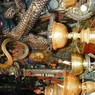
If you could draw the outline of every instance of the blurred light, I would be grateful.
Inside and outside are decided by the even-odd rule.
[[[81,5],[80,10],[83,12],[87,11],[87,6],[85,5]]]
[[[57,84],[59,87],[64,88],[64,85]]]
[[[53,38],[56,38],[54,39],[58,38],[57,39],[62,37],[62,34],[59,32],[53,34]]]
[[[89,94],[91,95],[95,95],[95,91],[94,93]]]

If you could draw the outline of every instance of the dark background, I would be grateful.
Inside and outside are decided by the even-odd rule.
[[[22,90],[12,91],[8,91],[4,90],[6,91],[0,91],[0,95],[38,95],[33,92],[34,91]],[[43,95],[45,94],[41,94],[39,95]]]

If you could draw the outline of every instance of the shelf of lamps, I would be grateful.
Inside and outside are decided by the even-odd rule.
[[[68,40],[69,39],[73,38],[74,40],[79,38],[81,41],[82,42],[95,44],[95,31],[91,31],[90,28],[86,29],[82,29],[80,33],[73,32],[69,33],[68,32],[67,27],[63,24],[55,22],[53,22],[52,25],[52,32],[50,37],[52,42],[52,46],[54,50],[59,49],[57,48],[61,48],[65,46]]]

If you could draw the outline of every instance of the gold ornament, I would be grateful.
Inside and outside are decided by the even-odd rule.
[[[57,48],[61,48],[65,46],[67,42],[67,40],[73,38],[75,40],[79,38],[80,38],[81,42],[90,43],[95,44],[95,32],[93,29],[93,31],[89,29],[91,28],[86,29],[82,29],[80,33],[72,32],[73,33],[68,33],[66,26],[63,24],[55,22],[53,22],[52,25],[53,25],[52,30],[52,35],[50,36],[52,39],[52,46],[54,50],[59,49]]]

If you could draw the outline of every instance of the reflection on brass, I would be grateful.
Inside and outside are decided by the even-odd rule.
[[[34,92],[39,95],[40,94],[42,94],[44,92],[39,89],[35,89]]]
[[[79,78],[72,74],[65,72],[63,73],[65,73],[64,78],[64,94],[62,95],[71,95],[72,92],[72,95],[80,95],[81,92],[86,93],[91,93],[95,91],[95,82],[89,81],[81,83],[79,79]]]
[[[80,95],[81,92],[86,93],[91,93],[95,91],[95,82],[88,81],[86,82],[81,83],[78,77],[77,77],[72,74],[65,72],[64,81],[64,94],[62,95],[71,95],[72,92],[72,95]]]
[[[81,91],[81,83],[78,78],[73,75],[66,72],[65,71],[65,75],[64,78],[65,76],[64,85],[62,87],[58,85],[55,84],[45,88],[45,95],[71,95],[71,94],[74,95],[79,95]],[[61,94],[59,94],[59,93],[60,93]]]
[[[76,39],[80,38],[81,42],[84,42],[88,44],[89,43],[95,44],[95,31],[93,30],[94,31],[90,30],[90,28],[87,29],[82,29],[80,33],[74,33],[76,32],[69,33],[68,38],[71,38]]]
[[[68,34],[66,26],[62,24],[55,22],[53,22],[52,35],[52,46],[55,51],[57,48],[61,48],[64,47],[64,46],[67,42],[67,36],[66,35]]]
[[[65,46],[67,42],[67,40],[73,38],[75,40],[79,38],[80,38],[81,42],[90,43],[95,44],[95,33],[94,29],[93,31],[88,28],[89,29],[82,29],[80,33],[75,32],[69,33],[68,32],[66,26],[63,24],[55,22],[53,22],[52,33],[51,37],[52,39],[52,45],[54,50],[59,49],[57,48],[61,48]]]
[[[52,85],[48,87],[45,88],[45,93],[43,94],[48,95],[63,95],[63,88],[59,87],[57,84],[53,84],[55,85]]]
[[[87,81],[89,82],[86,82],[82,83],[82,88],[83,92],[88,93],[95,92],[95,82]]]
[[[73,6],[77,3],[77,0],[63,0],[65,8],[67,8]]]
[[[9,53],[6,48],[6,46],[9,42],[14,41],[12,39],[8,38],[9,39],[5,39],[2,44],[1,46],[2,50],[6,56],[7,58],[7,63],[3,64],[0,64],[0,68],[6,68],[12,65],[13,64],[13,60],[11,55]]]
[[[78,54],[72,54],[71,58],[72,62],[72,72],[74,75],[78,75],[82,73],[83,73],[83,71],[88,65],[84,58],[80,55]]]
[[[81,83],[79,79],[75,76],[72,74],[68,74],[70,73],[65,72],[64,77],[64,94],[62,95],[72,95],[70,94],[75,95],[79,95],[81,91]]]
[[[47,51],[43,50],[36,50],[32,52],[29,57],[31,61],[40,62],[46,62],[47,60],[48,55],[49,57],[49,53]]]
[[[87,29],[83,30],[85,29],[83,29],[80,34],[80,38],[82,42],[90,43],[95,44],[95,30],[92,30],[92,32],[89,28]]]
[[[77,95],[81,95],[82,91],[84,93],[91,93],[95,91],[95,82],[88,81],[86,82],[81,83],[79,79],[79,78],[74,75],[70,73],[67,73],[65,70],[64,73],[64,82],[62,84],[58,84],[57,86],[57,84],[51,85],[45,88],[45,95]],[[59,93],[60,91],[60,94]]]

